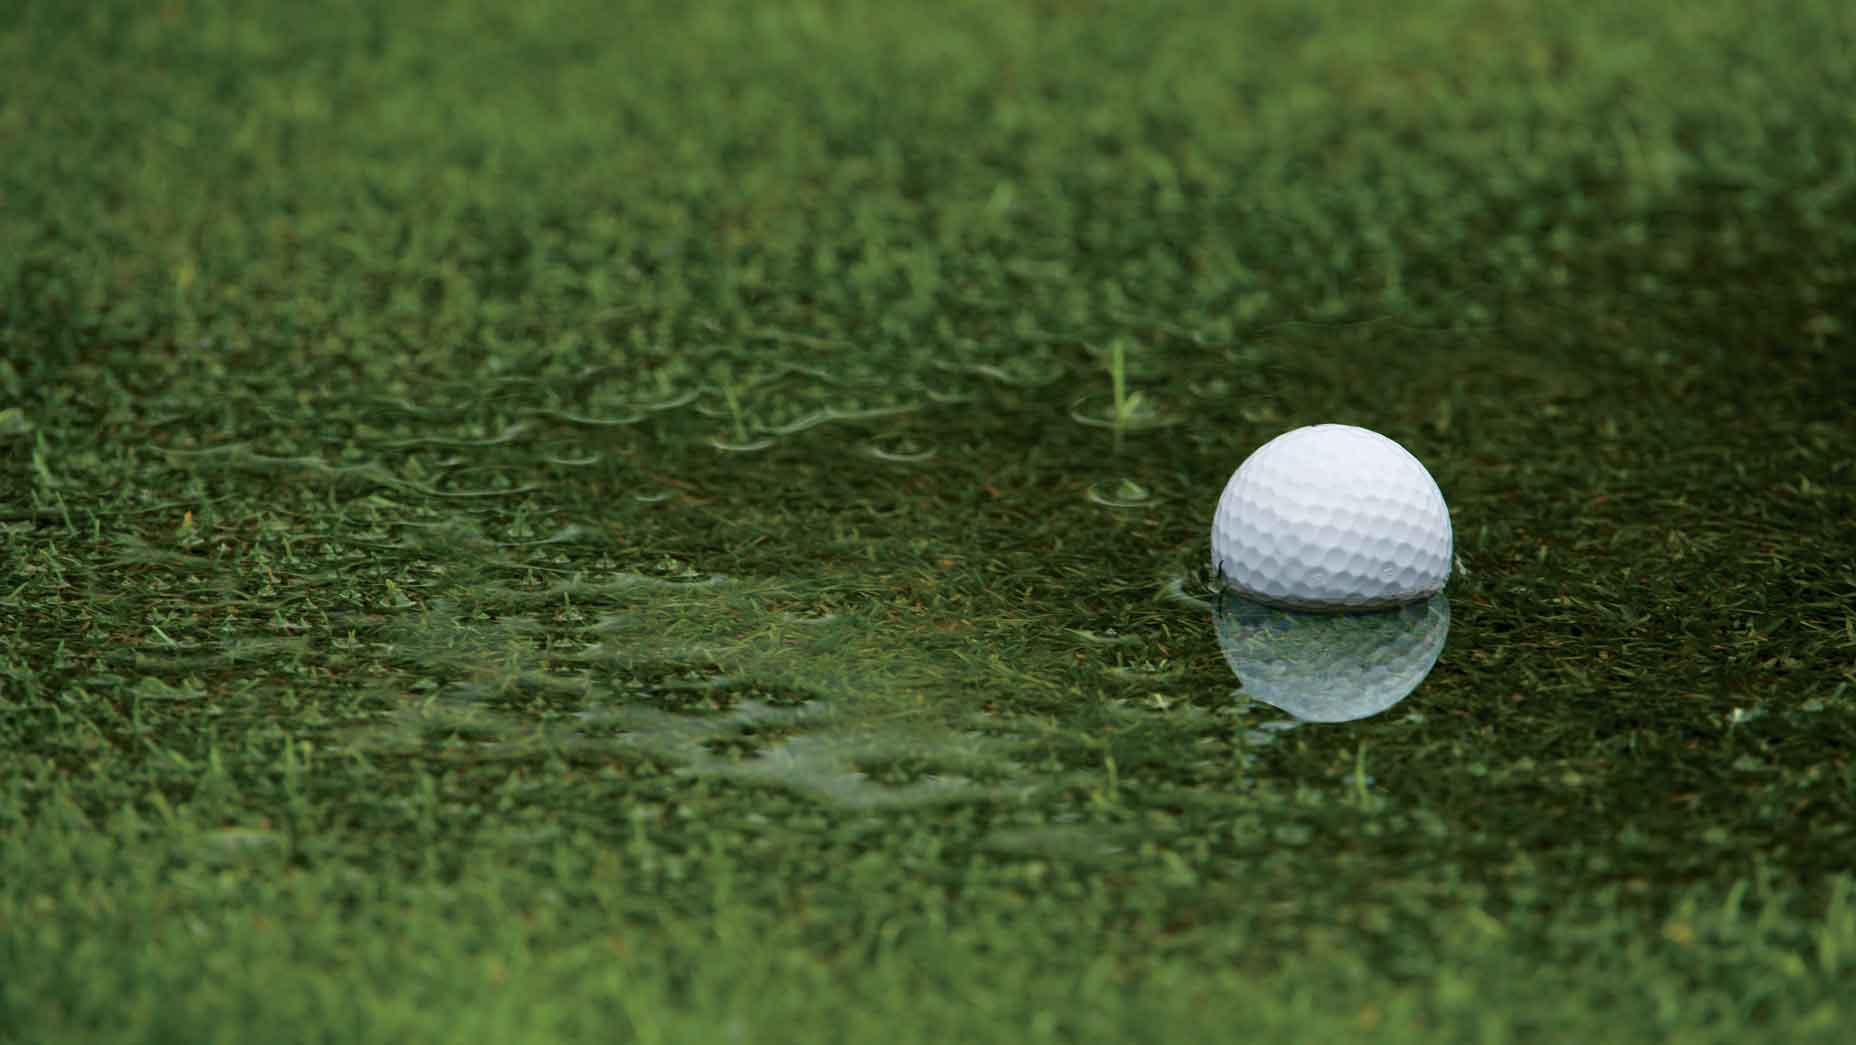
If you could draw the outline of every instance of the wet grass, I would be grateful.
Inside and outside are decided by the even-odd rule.
[[[1842,1041],[1856,972],[1856,618],[1855,517],[1856,23],[1840,4],[1423,2],[1178,4],[1135,13],[1092,3],[824,4],[25,4],[0,15],[0,1035],[0,1041],[794,1041],[1449,1040]],[[1288,427],[1329,420],[1372,426],[1424,459],[1452,505],[1460,556],[1447,649],[1421,690],[1378,718],[1271,733],[1222,660],[1203,587],[1208,518],[1224,479],[1250,449]]]

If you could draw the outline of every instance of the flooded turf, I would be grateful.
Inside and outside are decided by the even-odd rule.
[[[1856,581],[1851,565],[1856,166],[1845,99],[1856,95],[1855,28],[1842,4],[1405,2],[1360,9],[1277,0],[1122,9],[1092,3],[800,4],[135,4],[112,2],[0,13],[0,787],[0,1039],[59,1041],[1176,1041],[1218,1031],[1246,1041],[1842,1041],[1856,966]],[[1206,574],[1212,508],[1238,462],[1284,430],[1329,421],[1383,431],[1425,462],[1448,502],[1459,566],[1438,598],[1373,616],[1305,618],[1232,602]]]

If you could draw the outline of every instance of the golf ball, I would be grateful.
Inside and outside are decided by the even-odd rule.
[[[1423,464],[1396,442],[1373,431],[1349,425],[1327,424],[1298,428],[1274,438],[1252,453],[1229,478],[1217,506],[1211,533],[1211,567],[1224,584],[1244,597],[1275,607],[1331,612],[1386,608],[1427,598],[1444,588],[1452,564],[1453,536],[1449,513],[1438,486]]]

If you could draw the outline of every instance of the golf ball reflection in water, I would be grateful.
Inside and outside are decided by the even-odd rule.
[[[1409,695],[1430,672],[1445,645],[1450,620],[1449,599],[1441,592],[1426,600],[1376,612],[1341,615],[1302,612],[1262,605],[1227,589],[1219,594],[1215,607],[1215,628],[1223,655],[1250,697],[1306,722],[1342,722],[1380,714]]]

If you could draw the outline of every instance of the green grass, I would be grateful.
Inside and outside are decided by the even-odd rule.
[[[1642,2],[856,3],[25,3],[0,11],[0,1041],[35,1042],[1532,1041],[1841,1042],[1856,1019],[1856,541],[1856,312],[1856,20],[1841,3]],[[1380,429],[1426,461],[1452,505],[1464,572],[1452,580],[1450,642],[1425,686],[1383,716],[1274,734],[1223,663],[1202,593],[1208,516],[1229,470],[1270,435],[1327,420]]]

